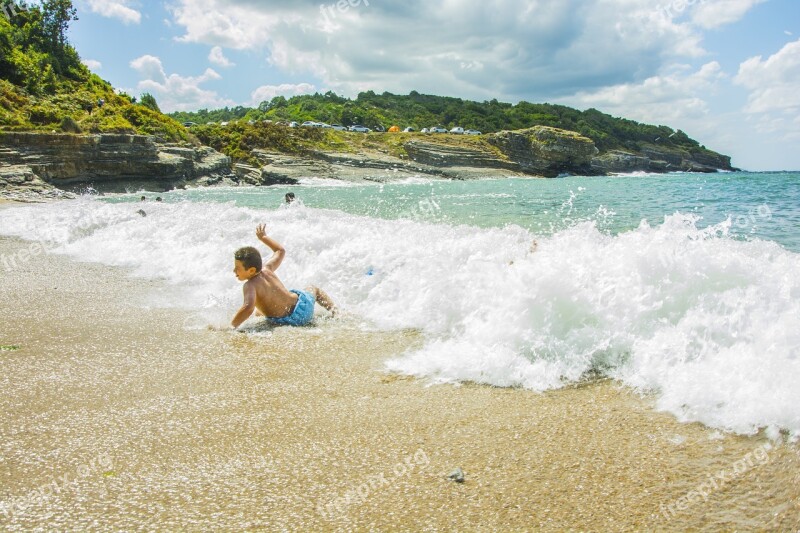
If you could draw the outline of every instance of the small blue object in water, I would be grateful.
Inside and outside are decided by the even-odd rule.
[[[374,273],[374,271],[372,267],[369,267],[366,273],[367,276],[372,276]]]

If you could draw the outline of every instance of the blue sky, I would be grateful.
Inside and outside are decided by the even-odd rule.
[[[480,100],[552,102],[584,109],[593,107],[613,115],[679,128],[712,149],[731,155],[735,166],[755,170],[800,169],[800,5],[798,0],[351,0],[323,2],[316,0],[73,0],[80,17],[70,28],[70,38],[85,62],[102,77],[133,96],[150,91],[165,111],[257,104],[272,97],[330,90],[349,97],[367,89],[405,94],[411,91]]]

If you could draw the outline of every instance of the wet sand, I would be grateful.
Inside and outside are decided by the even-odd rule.
[[[189,313],[148,307],[152,294],[166,291],[160,283],[129,278],[124,270],[72,261],[60,256],[41,255],[18,262],[10,272],[0,266],[0,410],[0,529],[12,531],[39,529],[109,530],[464,531],[583,530],[599,531],[768,530],[797,531],[800,527],[800,453],[795,445],[771,446],[765,436],[744,437],[725,434],[654,411],[651,402],[607,379],[544,394],[476,385],[437,385],[383,373],[383,361],[422,341],[416,332],[375,333],[364,330],[356,319],[322,320],[313,328],[266,330],[256,335],[184,329]],[[15,257],[30,244],[0,237],[0,256]],[[458,466],[466,474],[462,484],[446,478]]]

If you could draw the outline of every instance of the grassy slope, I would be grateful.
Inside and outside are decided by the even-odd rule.
[[[105,132],[151,134],[170,141],[188,141],[189,135],[185,128],[172,118],[140,105],[133,104],[128,96],[116,94],[110,84],[91,74],[85,82],[71,82],[54,94],[32,95],[28,91],[5,80],[0,80],[0,129],[7,131],[57,131],[95,133]],[[101,98],[106,102],[101,108],[97,104]]]

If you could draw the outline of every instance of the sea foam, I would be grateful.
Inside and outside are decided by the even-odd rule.
[[[655,224],[644,221],[635,229],[612,236],[598,229],[595,222],[581,222],[543,238],[516,226],[488,229],[404,220],[382,220],[297,205],[274,210],[249,209],[222,203],[113,204],[90,199],[0,210],[0,233],[41,241],[48,250],[80,259],[129,268],[134,276],[164,279],[175,291],[153,297],[153,305],[171,305],[192,310],[191,326],[224,325],[240,303],[241,286],[232,273],[232,253],[237,247],[257,244],[253,229],[261,221],[288,252],[280,273],[287,286],[301,288],[310,283],[322,286],[343,307],[377,329],[418,328],[427,340],[421,348],[401,354],[387,362],[387,369],[443,382],[470,381],[500,386],[516,386],[540,391],[557,388],[594,375],[607,375],[639,390],[657,394],[657,406],[685,420],[746,434],[763,427],[782,428],[800,435],[800,348],[800,257],[769,241],[738,241],[728,237],[730,221],[700,229],[696,217],[676,213]],[[140,206],[148,212],[145,218],[135,212]]]

